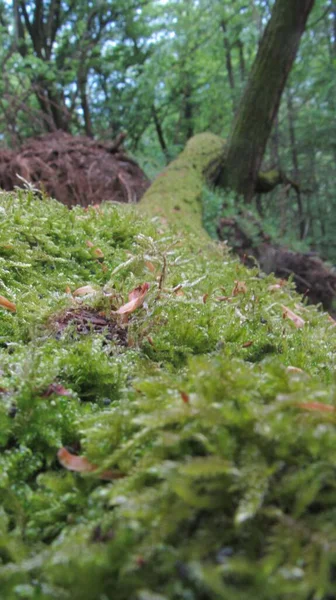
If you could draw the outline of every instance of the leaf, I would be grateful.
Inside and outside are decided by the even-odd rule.
[[[300,368],[293,366],[287,366],[287,370],[288,372],[299,373],[304,373],[304,371]]]
[[[71,471],[83,473],[88,473],[96,471],[99,467],[93,464],[86,458],[81,456],[77,456],[70,453],[64,446],[58,451],[57,456],[59,461],[62,466]],[[124,477],[123,473],[116,471],[106,471],[97,474],[100,479],[107,480],[118,479]]]
[[[182,399],[184,403],[189,404],[190,400],[190,399],[189,395],[185,392],[184,391],[180,391],[180,394]]]
[[[151,261],[147,260],[146,262],[145,260],[145,265],[148,269],[149,271],[154,272],[155,272],[155,267]]]
[[[66,389],[62,384],[55,383],[51,383],[47,388],[42,395],[42,397],[47,398],[54,394],[61,396],[71,396],[72,394],[71,390]]]
[[[283,318],[287,318],[293,322],[296,328],[300,328],[304,326],[306,324],[305,323],[304,319],[296,314],[287,307],[283,305],[281,305],[283,310]]]
[[[96,288],[95,290],[91,285],[85,285],[87,286],[83,286],[77,289],[73,292],[73,296],[82,296],[92,294],[96,294],[97,292]]]
[[[251,346],[253,343],[253,341],[248,341],[242,344],[243,349],[244,348],[247,348]]]
[[[245,282],[243,281],[235,281],[235,283],[234,287],[232,291],[232,296],[236,296],[239,294],[246,294],[247,292],[247,287]]]
[[[121,306],[116,312],[118,314],[125,315],[129,314],[133,312],[143,304],[144,300],[149,288],[149,283],[143,283],[132,290],[129,294],[129,302]]]
[[[310,411],[323,412],[335,412],[336,408],[334,406],[317,402],[305,402],[301,403],[297,403],[296,406],[301,409]]]
[[[94,256],[98,258],[104,258],[104,254],[100,248],[95,248],[93,251]]]
[[[0,306],[14,313],[16,312],[16,305],[3,296],[0,295]]]

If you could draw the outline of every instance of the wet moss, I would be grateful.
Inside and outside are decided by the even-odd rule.
[[[335,542],[335,370],[336,332],[332,322],[316,308],[303,305],[289,284],[275,289],[275,279],[245,268],[232,257],[226,247],[190,232],[183,236],[165,223],[165,235],[157,218],[143,217],[134,209],[105,204],[99,210],[67,209],[55,202],[25,194],[1,194],[0,293],[17,305],[15,314],[0,307],[0,585],[2,598],[115,600],[188,599],[249,599],[326,598],[334,590]],[[57,316],[84,310],[111,320],[132,289],[146,280],[150,286],[144,305],[130,315],[127,325],[127,346],[102,330],[89,327],[83,336],[70,329],[58,337],[50,326]],[[63,446],[86,457],[101,470],[119,469],[126,477],[112,482],[99,480],[99,476],[69,472],[57,462],[57,450]],[[283,304],[301,316],[306,323],[299,329],[284,315]],[[76,298],[69,292],[87,284],[97,292]]]

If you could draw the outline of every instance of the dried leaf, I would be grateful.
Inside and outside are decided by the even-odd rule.
[[[70,294],[71,294],[71,290],[70,286],[66,286],[65,291],[65,293]]]
[[[299,408],[310,411],[325,412],[335,412],[336,408],[334,406],[317,402],[305,402],[301,403],[297,403],[296,406]]]
[[[205,305],[209,296],[209,294],[207,293],[203,295],[202,300]]]
[[[287,318],[293,322],[295,326],[295,327],[299,328],[304,327],[305,323],[304,319],[296,314],[287,307],[283,305],[281,305],[283,310],[283,318]]]
[[[300,368],[292,366],[287,366],[287,371],[290,372],[299,373],[303,373],[304,371]]]
[[[251,346],[253,343],[253,341],[248,341],[242,344],[243,349],[244,348],[247,348]]]
[[[328,315],[328,320],[333,324],[331,325],[336,326],[336,321],[330,316],[332,315]]]
[[[182,399],[184,403],[189,404],[190,400],[190,399],[189,395],[185,392],[184,391],[180,391],[180,394]]]
[[[90,294],[94,294],[97,293],[97,290],[95,289],[90,285],[85,285],[87,286],[83,286],[77,289],[73,292],[73,296],[82,296]]]
[[[0,295],[0,306],[14,313],[16,312],[16,305],[3,296]]]
[[[154,272],[155,272],[155,268],[154,264],[150,261],[145,261],[145,265],[148,269],[149,271]]]
[[[247,292],[247,287],[245,282],[243,281],[235,281],[235,283],[234,287],[232,291],[232,296],[236,296],[239,294],[246,294]]]
[[[95,248],[93,252],[94,256],[98,258],[104,258],[104,254],[100,248]]]
[[[92,248],[94,247],[94,244],[89,240],[87,240],[86,243],[87,247]]]
[[[149,288],[149,283],[145,283],[140,285],[134,289],[129,293],[129,302],[120,307],[116,312],[118,314],[127,315],[133,312],[143,304],[144,300]]]
[[[57,456],[59,461],[62,466],[71,471],[83,473],[87,473],[96,471],[99,467],[89,462],[87,458],[71,454],[66,448],[63,447],[58,451]],[[124,477],[124,474],[117,471],[106,471],[97,474],[100,479],[108,480],[117,479]]]

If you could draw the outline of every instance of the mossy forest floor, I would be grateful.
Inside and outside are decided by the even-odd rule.
[[[38,199],[25,193],[0,195],[0,295],[16,304],[16,313],[0,307],[0,599],[8,600],[331,600],[336,598],[336,425],[335,371],[336,327],[318,308],[301,304],[290,284],[283,285],[256,270],[247,270],[221,245],[174,233],[161,218],[142,218],[134,208],[105,204],[99,208],[69,210],[55,201]],[[57,452],[64,447],[97,467],[81,474],[67,469],[58,461]],[[126,318],[115,311],[127,302],[130,291],[146,282],[150,285],[143,304]],[[79,295],[72,294],[84,286],[90,286]]]

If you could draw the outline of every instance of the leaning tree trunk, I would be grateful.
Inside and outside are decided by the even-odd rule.
[[[310,12],[315,0],[276,0],[270,20],[263,35],[255,61],[233,125],[232,131],[228,144],[226,167],[223,171],[220,180],[221,185],[230,188],[243,195],[246,201],[250,201],[253,195],[258,173],[275,117],[277,113],[282,93],[288,76],[296,56],[300,41]]]

